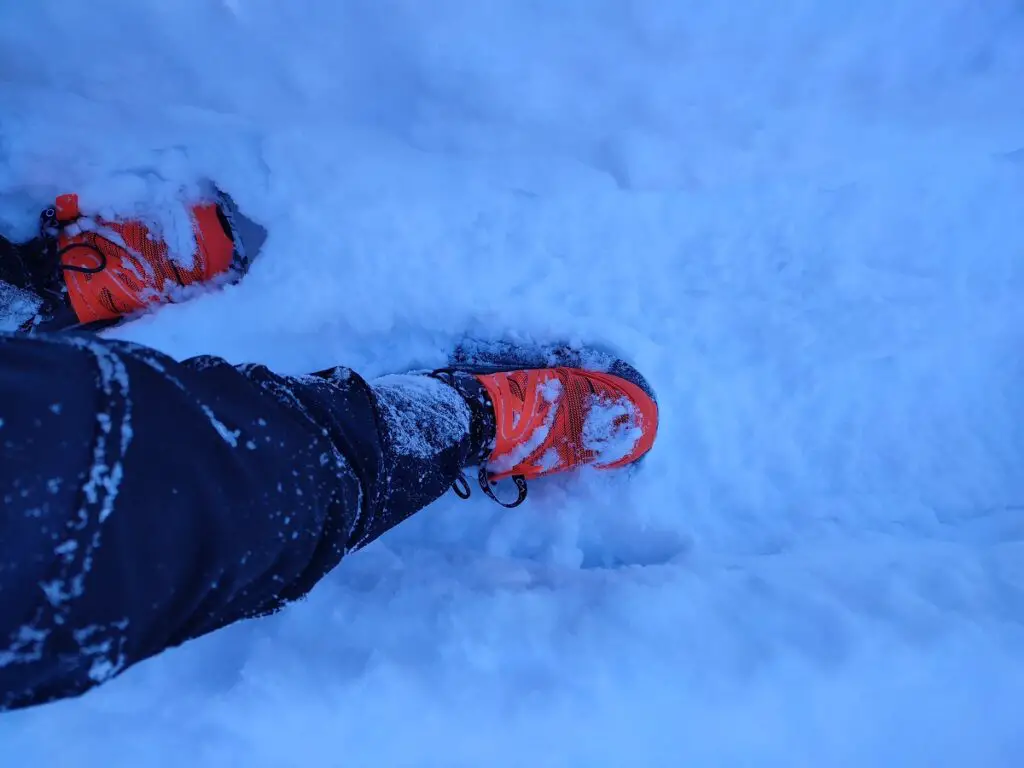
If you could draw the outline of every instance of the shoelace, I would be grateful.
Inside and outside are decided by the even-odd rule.
[[[79,267],[63,263],[63,257],[67,250],[58,247],[58,240],[65,223],[58,219],[57,211],[53,206],[41,211],[39,218],[38,237],[31,242],[36,244],[31,255],[31,263],[27,269],[30,279],[30,290],[38,296],[42,302],[40,307],[34,315],[21,324],[19,331],[29,333],[44,323],[47,318],[64,306],[66,293],[61,275],[65,271],[75,271],[92,274],[102,271],[106,266],[106,257],[99,249],[92,247],[98,257],[100,266],[96,268]]]
[[[485,463],[480,467],[478,473],[478,482],[486,496],[504,508],[511,509],[519,506],[526,500],[528,493],[528,488],[525,476],[521,475],[513,475],[511,478],[514,482],[518,490],[517,498],[511,502],[507,502],[498,498],[493,489],[497,484],[491,480]],[[471,487],[464,471],[460,471],[459,475],[453,483],[452,489],[458,497],[465,500],[471,497]]]
[[[486,458],[480,464],[477,477],[479,485],[486,496],[501,506],[508,509],[520,506],[527,498],[528,490],[525,476],[519,475],[511,476],[518,490],[517,498],[513,501],[507,502],[499,499],[492,488],[498,484],[491,480],[487,465]],[[429,375],[459,392],[468,402],[470,398],[457,383],[455,374],[460,373],[471,375],[466,371],[455,368],[442,368],[432,371]],[[452,484],[451,488],[458,497],[464,500],[468,499],[472,496],[471,484],[467,478],[464,470],[460,470],[456,479]]]
[[[74,221],[62,221],[58,218],[56,209],[51,207],[44,210],[40,215],[40,237],[45,245],[44,256],[47,255],[56,270],[74,272],[85,274],[97,274],[103,272],[107,267],[108,260],[106,254],[91,241],[77,242],[63,248],[57,248],[57,242],[61,232]],[[99,262],[99,266],[89,267],[68,264],[63,261],[64,254],[75,248],[83,248],[94,252]]]

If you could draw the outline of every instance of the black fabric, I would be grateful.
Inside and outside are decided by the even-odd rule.
[[[465,371],[450,369],[438,369],[430,375],[454,388],[459,393],[469,406],[471,411],[471,424],[470,431],[471,443],[474,447],[473,453],[469,458],[469,465],[483,465],[494,449],[496,428],[494,407],[485,388],[475,376]]]
[[[0,237],[0,280],[32,294],[40,301],[34,316],[27,324],[27,329],[33,327],[65,327],[74,323],[75,319],[69,304],[61,273],[57,267],[58,257],[54,240],[38,237],[18,244]]]
[[[22,289],[35,292],[35,284],[34,273],[30,268],[35,259],[31,258],[37,253],[39,241],[30,241],[30,243],[15,243],[0,236],[0,280]]]
[[[148,348],[86,336],[0,336],[0,709],[20,707],[78,694],[164,649],[241,619],[261,615],[303,595],[349,552],[363,546],[443,494],[479,447],[470,445],[470,409],[454,389],[425,376],[388,377],[372,385],[343,367],[314,376],[285,377],[260,366],[232,366],[217,358],[202,357],[179,363]]]

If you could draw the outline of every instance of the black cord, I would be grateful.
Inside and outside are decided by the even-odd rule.
[[[107,267],[107,256],[97,246],[90,242],[83,242],[79,243],[74,243],[58,250],[57,255],[59,270],[85,274],[97,274],[104,271]],[[100,262],[100,266],[93,268],[67,264],[63,262],[63,256],[68,252],[77,248],[85,248],[94,252],[98,255]]]

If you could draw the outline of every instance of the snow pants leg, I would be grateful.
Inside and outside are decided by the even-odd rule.
[[[456,390],[428,376],[388,376],[371,384],[343,367],[303,378],[280,376],[261,366],[237,366],[206,356],[179,363],[146,347],[82,336],[0,336],[0,709],[21,707],[81,693],[153,654],[241,619],[267,613],[303,595],[343,558],[442,495],[473,457],[469,406]]]

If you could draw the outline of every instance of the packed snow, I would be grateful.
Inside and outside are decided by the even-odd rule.
[[[597,466],[604,467],[626,459],[632,453],[643,436],[642,418],[628,398],[623,397],[617,400],[605,397],[592,396],[582,433],[583,445],[597,455]]]
[[[1024,292],[1024,7],[1016,0],[896,0],[685,3],[680,0],[308,0],[302,3],[267,0],[13,0],[0,5],[0,234],[31,235],[39,209],[69,190],[98,213],[168,210],[214,178],[271,234],[244,282],[175,306],[115,332],[180,357],[207,352],[296,374],[346,363],[368,377],[439,365],[463,335],[533,341],[589,341],[620,349],[656,388],[662,413],[659,444],[637,470],[536,481],[528,504],[510,513],[477,494],[466,503],[450,495],[345,562],[302,603],[167,652],[79,699],[0,716],[0,766],[156,766],[1018,766],[1024,750]]]

